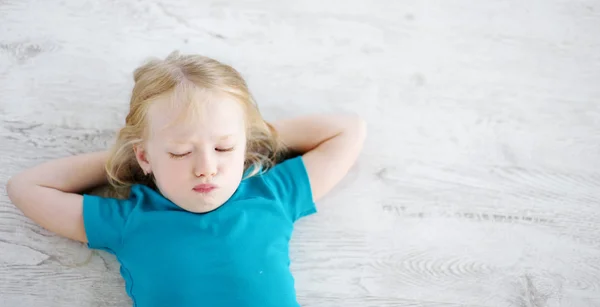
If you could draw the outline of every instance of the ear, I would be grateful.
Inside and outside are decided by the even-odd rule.
[[[146,150],[142,144],[134,144],[133,148],[135,155],[137,161],[144,173],[145,174],[149,174],[152,172],[150,163],[148,159],[148,155]]]

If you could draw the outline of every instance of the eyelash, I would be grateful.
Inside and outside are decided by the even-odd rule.
[[[174,159],[180,159],[188,155],[191,152],[188,152],[184,154],[177,154],[169,153],[169,156]],[[221,152],[228,152],[233,151],[234,148],[232,146],[231,148],[227,148],[223,149],[215,148],[216,151]]]
[[[187,153],[179,155],[177,154],[169,153],[169,156],[174,159],[180,159],[184,157],[188,154],[190,153]]]

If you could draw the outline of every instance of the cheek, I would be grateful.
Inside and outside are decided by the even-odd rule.
[[[171,178],[173,178],[172,174],[182,174],[183,169],[189,169],[186,165],[190,164],[185,161],[178,161],[172,160],[168,157],[162,161],[161,162],[156,168],[157,173],[159,173],[163,176]]]
[[[245,160],[246,156],[245,151],[239,151],[241,152],[237,152],[236,155],[235,160],[238,165],[243,168],[243,167]]]
[[[243,171],[245,156],[244,152],[236,152],[221,161],[220,165],[221,171],[227,173],[231,176],[236,176]]]

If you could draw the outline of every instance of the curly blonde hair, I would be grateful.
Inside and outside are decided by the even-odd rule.
[[[144,184],[156,190],[154,179],[143,172],[135,157],[134,146],[142,144],[147,136],[148,112],[150,106],[155,99],[166,95],[170,96],[172,104],[184,105],[185,109],[183,121],[193,121],[197,116],[199,103],[193,99],[193,91],[220,93],[229,95],[241,103],[245,110],[247,139],[244,170],[247,178],[270,169],[289,152],[280,140],[274,128],[262,118],[257,105],[240,73],[230,66],[208,57],[197,55],[183,55],[175,51],[162,60],[154,58],[149,60],[134,71],[134,85],[130,101],[130,108],[123,127],[118,131],[116,143],[112,146],[105,167],[109,182],[115,191],[112,196],[126,198],[133,184]]]

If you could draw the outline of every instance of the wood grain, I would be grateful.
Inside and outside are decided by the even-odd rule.
[[[507,0],[490,2],[467,0],[444,2],[354,0],[341,2],[308,1],[296,2],[263,1],[248,3],[225,1],[49,1],[0,1],[0,182],[5,183],[11,175],[49,159],[107,148],[124,119],[132,83],[132,70],[149,56],[164,56],[174,49],[205,54],[235,66],[246,77],[266,119],[318,112],[349,112],[361,114],[369,123],[369,137],[357,164],[335,190],[318,204],[320,213],[298,222],[291,245],[292,265],[301,306],[554,307],[600,307],[600,155],[600,3],[590,0],[529,2]],[[116,258],[55,235],[35,225],[10,203],[4,190],[0,188],[0,306],[130,306]]]

